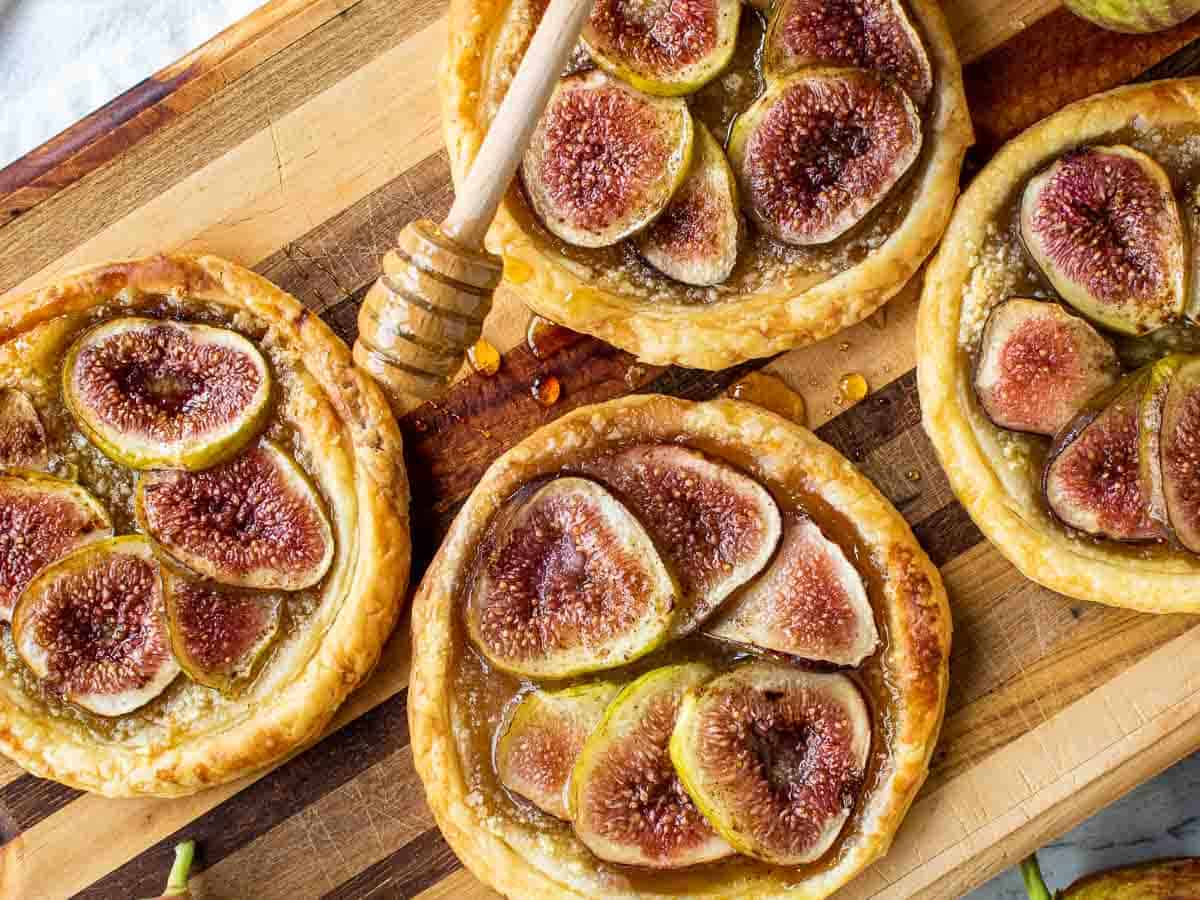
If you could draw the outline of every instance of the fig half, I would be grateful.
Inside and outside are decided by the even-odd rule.
[[[1167,174],[1152,158],[1126,145],[1087,147],[1067,153],[1029,181],[1021,199],[1020,234],[1031,257],[1063,300],[1103,327],[1127,334],[1141,334],[1163,326],[1182,315],[1185,297],[1185,241],[1181,219]]]
[[[705,286],[721,283],[729,277],[737,260],[740,221],[735,179],[721,146],[702,123],[696,122],[694,158],[691,171],[664,211],[651,226],[635,238],[638,251],[652,266],[669,277],[687,284]]]
[[[734,849],[715,833],[682,786],[667,751],[683,695],[712,676],[712,670],[703,663],[688,663],[655,669],[630,684],[612,701],[600,725],[587,740],[573,772],[570,808],[577,837],[594,853],[606,861],[661,869],[687,866],[731,856]]]
[[[741,9],[739,0],[597,0],[581,37],[593,60],[602,68],[650,95],[677,96],[694,92],[721,72],[732,58],[736,43]]]
[[[522,181],[532,208],[549,231],[567,243],[583,247],[609,246],[643,229],[662,212],[687,175],[691,161],[694,128],[690,112],[684,100],[651,97],[597,70],[560,79],[536,128],[521,166]]]
[[[919,107],[924,106],[932,89],[933,80],[931,64],[921,39],[900,0],[780,0],[771,14],[764,51],[764,71],[771,78],[784,76],[813,65],[849,66],[879,71],[899,84]]]
[[[1129,542],[1154,540],[1162,535],[1149,513],[1148,498],[1142,487],[1139,462],[1139,420],[1142,397],[1148,381],[1148,371],[1142,370],[1129,376],[1090,400],[1057,435],[1050,449],[1043,479],[1043,491],[1049,507],[1058,519],[1070,527],[1091,535]]]
[[[858,665],[877,648],[879,638],[873,612],[861,577],[839,546],[828,539],[813,520],[801,517],[785,525],[781,546],[773,561],[759,577],[731,598],[705,632],[722,639],[810,659],[851,666]]]
[[[873,71],[813,67],[770,83],[765,93],[735,121],[728,150],[744,203],[755,222],[771,236],[788,244],[811,245],[832,242],[864,219],[888,194],[917,160],[922,140],[921,124],[915,105],[903,89]]]
[[[1142,396],[1140,442],[1140,460],[1143,492],[1148,498],[1150,514],[1174,541],[1193,553],[1200,553],[1200,356],[1173,355],[1165,358],[1153,366]]]
[[[564,476],[540,488],[503,523],[476,576],[468,599],[466,619],[471,640],[496,667],[528,677],[561,678],[619,666],[649,652],[665,640],[674,612],[678,587],[658,554],[649,535],[629,511],[599,484],[579,478]]]
[[[671,628],[672,638],[690,633],[708,619],[733,592],[763,569],[778,544],[781,531],[781,517],[774,499],[760,484],[728,466],[689,448],[673,445],[638,445],[586,462],[584,471],[606,485],[635,513],[665,557],[681,587],[681,600]]]
[[[107,321],[83,334],[68,351],[63,371],[64,401],[82,430],[95,445],[116,462],[135,469],[170,468],[203,469],[233,455],[253,437],[267,414],[271,387],[266,360],[250,341],[231,330],[201,325],[132,317]]]
[[[848,818],[861,789],[871,742],[871,719],[855,682],[840,674],[817,674],[775,663],[757,662],[744,665],[687,692],[670,743],[670,754],[686,790],[721,835],[741,853],[772,863],[791,866],[816,861],[829,850]]]
[[[164,568],[163,575],[166,620],[174,655],[187,675],[194,681],[227,694],[236,694],[253,680],[279,630],[281,605],[277,596],[233,589],[208,582],[203,582]]]
[[[68,700],[98,715],[115,716],[134,711],[160,694],[180,671],[172,652],[162,613],[162,583],[159,562],[150,543],[139,536],[125,536],[89,544],[43,570],[26,588],[16,608],[13,621],[13,639],[17,650],[31,670]]]
[[[984,327],[975,372],[974,387],[986,416],[1000,428],[1053,436],[1074,416],[1087,400],[1114,384],[1121,374],[1120,363],[1113,346],[1085,320],[1071,314],[1057,303],[1020,298],[1005,300],[993,308]]]
[[[166,552],[195,573],[226,585],[259,589],[297,590],[317,584],[329,569],[335,552],[332,530],[314,485],[294,460],[275,444],[265,439],[233,459],[201,472],[169,471],[146,472],[139,480],[135,499],[138,523]]]
[[[83,488],[75,483],[35,473],[0,476],[0,620],[11,621],[14,607],[20,595],[30,581],[43,567],[88,543],[110,537],[113,533],[112,522],[99,501]]]
[[[618,685],[607,682],[596,682],[554,691],[538,689],[526,694],[515,708],[496,746],[496,769],[502,784],[510,790],[524,797],[549,814],[562,819],[570,819],[567,796],[572,773],[584,743],[600,722],[609,703],[620,689]]]
[[[43,425],[30,397],[18,388],[0,389],[0,469],[45,470],[49,462],[48,443]]]

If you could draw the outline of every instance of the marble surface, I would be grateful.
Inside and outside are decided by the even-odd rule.
[[[3,100],[4,126],[0,131],[0,166],[10,162],[148,75],[194,48],[256,7],[259,0],[0,0],[0,96]],[[1042,850],[1040,857],[1047,880],[1057,888],[1094,869],[1171,855],[1200,855],[1200,753],[1144,785]],[[970,894],[968,900],[1013,900],[1025,896],[1019,876],[1012,869]]]

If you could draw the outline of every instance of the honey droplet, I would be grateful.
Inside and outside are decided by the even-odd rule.
[[[851,345],[849,341],[844,341],[838,344],[838,351],[844,353],[850,351]]]
[[[489,377],[494,376],[500,368],[501,359],[498,350],[488,341],[484,338],[480,338],[468,351],[467,356],[472,367],[479,373]]]
[[[857,403],[867,396],[869,389],[868,383],[863,375],[856,373],[847,373],[839,380],[839,389],[842,397],[846,402]]]
[[[805,402],[802,396],[794,391],[780,378],[762,373],[751,373],[731,386],[725,393],[731,398],[755,404],[780,415],[800,425],[806,425],[807,413]]]
[[[519,258],[505,255],[503,276],[505,280],[515,284],[522,284],[528,282],[534,273],[533,267],[525,261]]]
[[[911,469],[906,472],[906,478],[912,482],[920,481],[922,477],[920,470],[916,469]]]
[[[556,376],[536,377],[532,385],[532,393],[536,400],[544,407],[551,407],[558,401],[561,391],[561,385]]]
[[[570,331],[539,315],[535,314],[529,323],[526,335],[526,342],[533,356],[540,360],[546,359],[562,348],[564,338],[571,335]]]
[[[641,386],[647,374],[647,370],[645,366],[639,364],[635,364],[628,367],[624,374],[625,385],[634,391]]]

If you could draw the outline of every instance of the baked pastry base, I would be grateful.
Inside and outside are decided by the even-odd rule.
[[[217,257],[170,255],[111,263],[80,270],[41,290],[0,307],[0,385],[23,388],[33,396],[40,411],[61,401],[36,369],[57,372],[67,344],[98,316],[133,314],[149,308],[183,319],[203,317],[253,336],[270,361],[276,383],[277,416],[292,433],[292,449],[317,484],[328,508],[337,546],[334,563],[301,622],[279,645],[253,686],[236,701],[186,681],[184,674],[151,706],[114,720],[99,720],[64,704],[52,705],[21,665],[10,662],[0,674],[0,750],[33,774],[110,796],[186,794],[266,768],[318,738],[342,700],[370,673],[397,618],[409,574],[408,490],[398,427],[379,389],[353,366],[348,349],[316,315],[262,277]],[[11,647],[8,628],[1,637]]]
[[[885,852],[927,772],[944,710],[948,681],[950,615],[941,579],[900,515],[850,463],[807,430],[751,404],[728,400],[697,404],[661,396],[636,396],[576,410],[528,437],[492,465],[459,514],[418,590],[413,611],[414,658],[409,690],[409,714],[414,760],[440,828],[459,856],[476,876],[512,898],[550,898],[682,896],[712,898],[824,898]],[[776,491],[816,497],[837,515],[851,522],[882,584],[876,615],[884,639],[880,658],[888,690],[870,700],[886,708],[877,711],[875,741],[886,741],[881,763],[840,841],[821,864],[800,869],[773,867],[744,858],[674,873],[642,874],[601,863],[587,853],[564,825],[552,831],[495,808],[472,784],[477,760],[463,747],[466,711],[456,698],[455,673],[459,654],[470,653],[459,616],[478,546],[492,517],[516,489],[536,478],[555,474],[573,461],[625,443],[682,441],[731,462]]]
[[[594,271],[567,260],[536,221],[516,186],[510,190],[489,233],[489,247],[505,256],[507,284],[536,312],[570,328],[595,335],[652,363],[718,369],[820,340],[864,319],[899,291],[933,251],[949,219],[957,192],[961,163],[972,136],[957,54],[942,12],[935,0],[912,0],[908,3],[934,69],[934,88],[923,117],[925,144],[910,180],[911,201],[898,226],[859,262],[831,277],[794,269],[750,292],[707,301],[685,300],[685,287],[661,276],[661,290],[653,297],[598,286]],[[451,44],[441,74],[442,117],[453,176],[460,185],[481,144],[491,112],[487,108],[497,81],[507,84],[534,28],[521,3],[504,0],[453,0],[450,9]]]
[[[1186,79],[1126,87],[1080,101],[1037,124],[1002,148],[970,185],[958,205],[940,249],[925,278],[917,328],[918,378],[925,426],[955,492],[981,530],[1025,576],[1049,588],[1075,598],[1153,612],[1200,612],[1200,559],[1163,548],[1144,548],[1072,535],[1050,517],[1041,500],[1039,488],[1005,454],[1004,435],[983,416],[972,389],[973,361],[960,339],[966,292],[987,289],[986,246],[1004,224],[999,220],[1030,176],[1068,149],[1081,144],[1107,143],[1115,133],[1184,127],[1195,128],[1200,79]]]

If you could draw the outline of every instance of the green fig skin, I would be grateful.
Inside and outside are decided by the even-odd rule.
[[[1200,11],[1200,0],[1066,0],[1066,6],[1074,14],[1107,30],[1126,33],[1150,33],[1169,29],[1181,23]]]
[[[1109,870],[1090,875],[1076,882],[1058,895],[1060,900],[1186,900],[1200,897],[1200,858],[1187,858],[1154,862]]]

